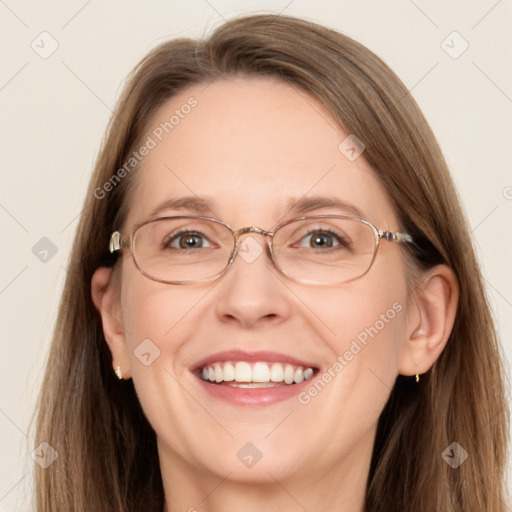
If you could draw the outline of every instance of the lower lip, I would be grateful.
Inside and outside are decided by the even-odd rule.
[[[215,398],[240,406],[262,406],[271,405],[294,397],[310,384],[314,376],[307,380],[297,384],[283,385],[278,385],[273,387],[261,388],[242,388],[216,384],[204,381],[200,377],[196,376],[205,391]]]

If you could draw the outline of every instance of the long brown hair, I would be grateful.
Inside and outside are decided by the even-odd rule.
[[[256,15],[233,19],[218,28],[206,40],[178,39],[163,43],[142,60],[130,76],[110,122],[91,180],[74,242],[38,409],[36,444],[47,441],[60,456],[47,470],[36,467],[37,512],[140,512],[162,512],[164,499],[155,435],[141,409],[131,381],[120,382],[115,378],[100,319],[91,299],[91,279],[98,266],[115,266],[116,260],[107,250],[110,234],[124,223],[135,168],[105,193],[98,193],[147,136],[148,122],[159,106],[188,86],[238,74],[278,78],[319,98],[347,133],[356,135],[366,145],[364,157],[380,178],[393,203],[402,226],[416,241],[407,257],[420,269],[445,262],[455,272],[461,291],[455,324],[445,350],[419,383],[399,375],[379,421],[366,491],[365,512],[432,511],[497,512],[507,511],[504,475],[506,466],[509,413],[504,388],[504,371],[493,323],[468,230],[447,166],[430,128],[405,86],[380,59],[359,43],[335,31],[301,19],[280,15]],[[470,456],[457,468],[452,468],[441,455],[452,442],[457,442]]]

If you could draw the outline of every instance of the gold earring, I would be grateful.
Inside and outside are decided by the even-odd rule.
[[[416,374],[416,378],[415,376],[416,382],[419,382],[419,374]]]
[[[123,376],[120,365],[118,364],[114,371],[116,375],[119,380],[123,380]]]

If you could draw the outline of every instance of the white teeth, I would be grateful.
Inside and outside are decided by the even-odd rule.
[[[306,368],[308,369],[304,370],[304,380],[306,380],[310,378],[313,375],[314,371],[314,370],[310,368]]]
[[[237,362],[217,362],[202,369],[201,376],[203,380],[217,383],[228,382],[232,382],[231,386],[244,388],[249,387],[270,387],[276,384],[282,383],[289,384],[297,384],[312,377],[315,374],[313,368],[306,368],[289,364],[260,362],[256,362],[252,364],[245,361],[239,361]]]
[[[267,364],[259,362],[256,362],[252,370],[252,381],[261,383],[270,382],[271,378],[270,370]]]
[[[271,374],[271,381],[274,382],[282,382],[284,379],[284,373],[282,364],[278,363],[273,363],[270,370]]]
[[[287,384],[292,384],[294,381],[294,368],[291,364],[287,364],[284,370],[284,382]]]
[[[304,381],[304,373],[302,368],[300,367],[296,369],[294,373],[294,381],[295,383],[299,383]]]
[[[219,364],[215,363],[217,364],[214,364],[214,371],[215,381],[218,382],[222,382],[223,380],[223,371]]]
[[[273,386],[275,385],[270,382],[260,383],[253,382],[251,383],[234,383],[230,384],[231,387],[235,387],[248,389],[253,388],[262,388],[275,387]]]
[[[237,362],[235,366],[235,382],[252,382],[252,370],[250,365],[246,362]]]
[[[223,373],[223,380],[227,382],[234,381],[235,379],[235,370],[232,364],[228,362],[224,364]]]

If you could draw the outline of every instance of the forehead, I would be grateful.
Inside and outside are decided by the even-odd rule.
[[[286,217],[294,202],[314,197],[326,197],[353,206],[345,212],[354,216],[355,211],[378,225],[395,223],[390,202],[374,171],[366,163],[363,156],[349,159],[344,149],[348,135],[319,101],[304,91],[274,79],[238,77],[191,86],[164,104],[150,120],[144,140],[148,150],[136,172],[126,224],[130,226],[149,218],[162,203],[186,197],[206,200],[211,208],[207,215],[217,217],[235,227],[252,224],[268,228]],[[182,201],[179,209],[158,210],[158,214],[186,214],[187,201]]]

